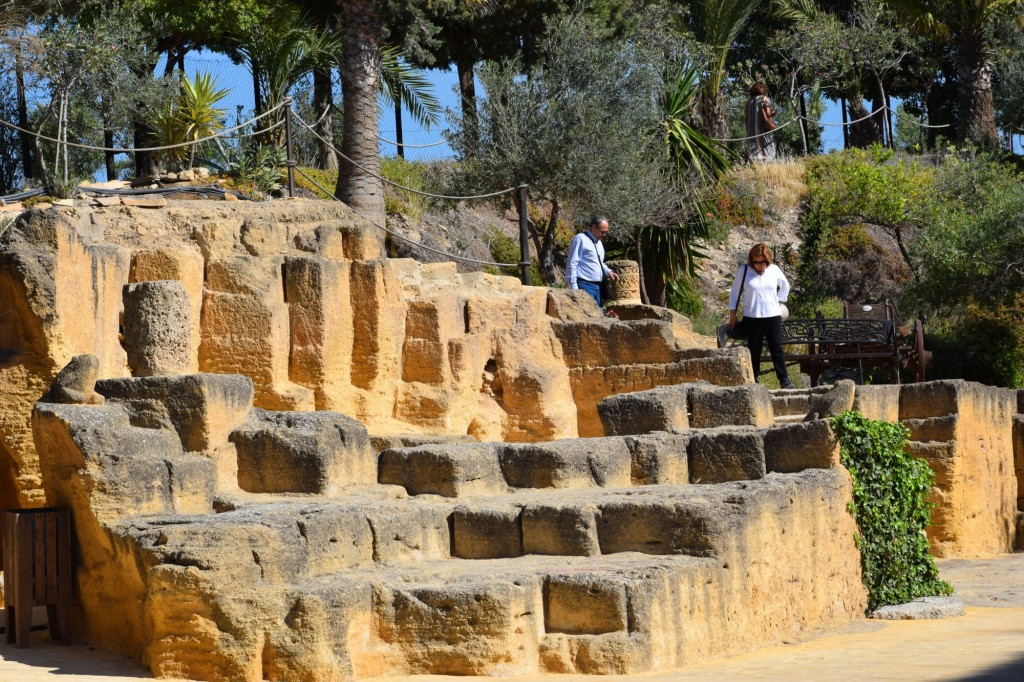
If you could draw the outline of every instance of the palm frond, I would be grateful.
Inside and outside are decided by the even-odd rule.
[[[433,125],[439,124],[443,109],[441,103],[432,91],[432,85],[427,77],[420,71],[410,66],[402,57],[401,51],[396,46],[382,46],[381,51],[381,83],[382,93],[387,101],[394,103],[397,96],[410,113],[415,121],[428,129]]]
[[[729,167],[731,153],[728,148],[702,132],[689,122],[700,94],[699,76],[696,67],[690,66],[679,71],[666,87],[664,105],[664,117],[661,123],[666,150],[678,178],[684,178],[693,173],[697,175],[705,182],[712,182]]]

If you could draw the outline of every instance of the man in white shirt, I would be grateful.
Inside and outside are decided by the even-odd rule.
[[[605,277],[618,282],[619,276],[604,264],[604,248],[601,242],[609,230],[609,220],[601,216],[596,216],[591,219],[588,229],[576,235],[571,242],[567,261],[566,278],[570,289],[582,289],[593,297],[598,306],[602,306],[601,283]]]

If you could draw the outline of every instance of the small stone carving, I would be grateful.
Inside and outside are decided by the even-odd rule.
[[[610,296],[607,304],[640,303],[640,270],[637,262],[629,260],[606,261],[608,267],[619,275],[619,282],[610,282]]]
[[[76,355],[56,376],[48,392],[44,397],[43,402],[67,404],[81,404],[100,405],[104,403],[104,397],[96,393],[94,389],[97,379],[99,367],[99,360],[95,355]]]

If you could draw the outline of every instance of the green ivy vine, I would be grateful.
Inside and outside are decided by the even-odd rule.
[[[903,425],[868,419],[856,412],[847,412],[831,420],[841,445],[841,462],[850,472],[853,482],[853,499],[850,510],[858,526],[859,534],[856,539],[862,558],[863,580],[869,592],[868,611],[887,605],[904,603],[923,596],[952,594],[952,586],[939,578],[924,530],[930,522],[932,505],[925,500],[933,480],[933,473],[926,462],[905,452],[909,432]]]

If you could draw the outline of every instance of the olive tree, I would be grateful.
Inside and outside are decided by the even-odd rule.
[[[664,74],[668,72],[668,36],[661,32],[662,17],[646,12],[632,37],[594,39],[599,33],[586,15],[574,14],[555,19],[539,48],[543,57],[530,69],[517,60],[486,64],[479,72],[485,94],[476,123],[467,118],[455,119],[451,142],[460,162],[454,181],[461,191],[485,191],[527,183],[531,198],[548,206],[546,217],[530,221],[531,235],[548,285],[559,280],[555,260],[555,237],[560,217],[567,213],[579,218],[595,212],[610,216],[614,230],[631,232],[642,226],[676,224],[686,211],[685,189],[672,179],[659,123],[663,116]]]

